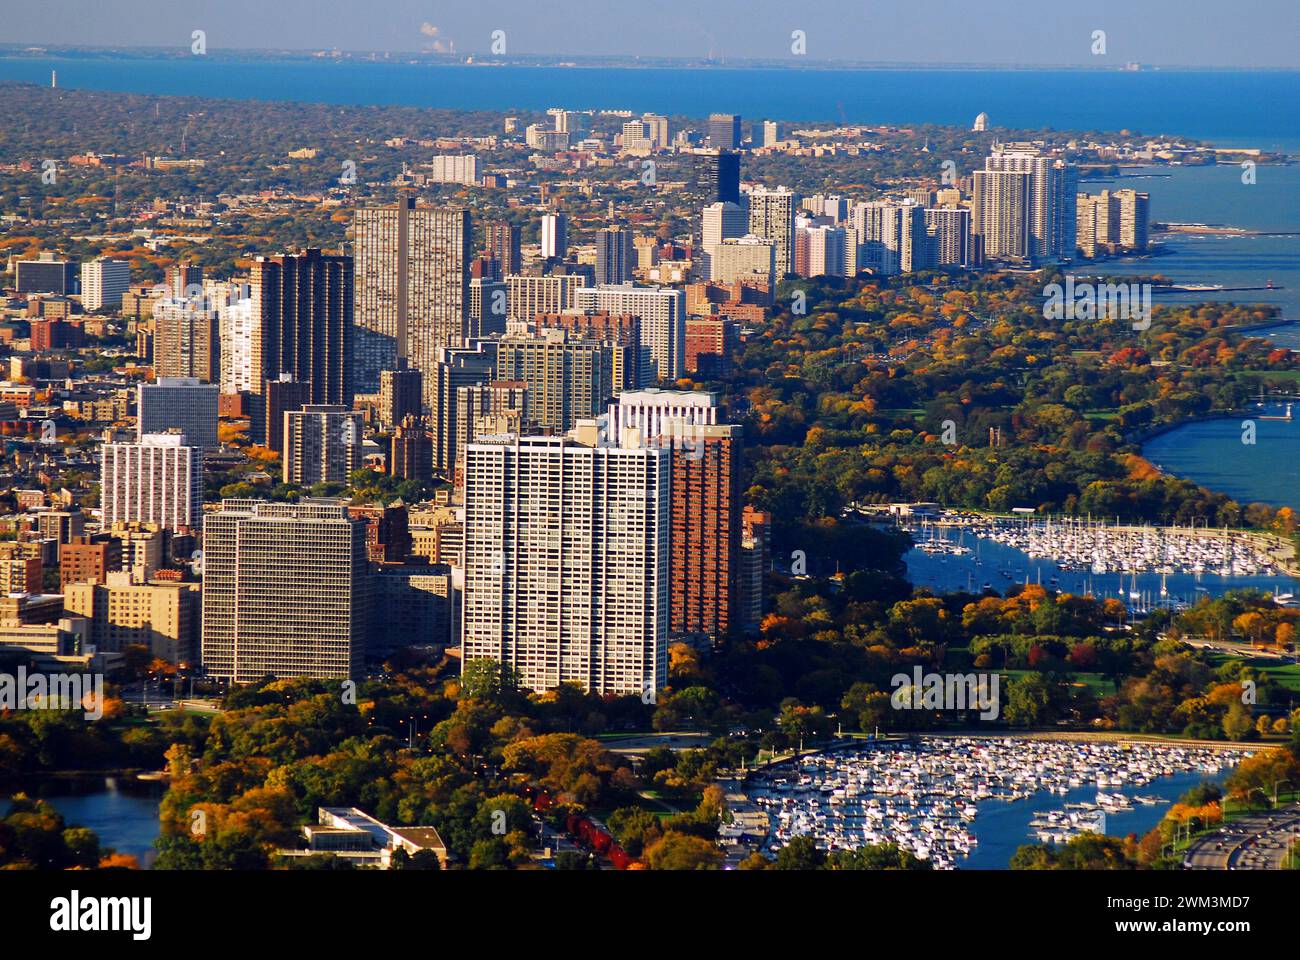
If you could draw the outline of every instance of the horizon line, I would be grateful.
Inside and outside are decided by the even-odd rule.
[[[376,58],[416,59],[436,66],[552,66],[581,69],[584,64],[617,68],[724,69],[758,68],[776,70],[914,69],[931,70],[1044,71],[1060,70],[1105,73],[1197,72],[1271,73],[1300,73],[1300,66],[1255,66],[1163,63],[1129,60],[1096,65],[1087,61],[1056,63],[1005,61],[875,61],[846,58],[694,57],[675,55],[655,55],[540,53],[519,53],[508,56],[472,51],[453,53],[414,49],[348,49],[337,47],[272,47],[213,47],[201,56],[217,59],[233,59],[246,54],[272,59],[361,59],[371,63]],[[155,59],[198,59],[184,45],[172,46],[120,44],[101,45],[0,41],[0,57],[12,53],[57,56],[61,53],[153,54]]]

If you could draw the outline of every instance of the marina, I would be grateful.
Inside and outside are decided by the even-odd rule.
[[[1140,743],[957,737],[877,744],[864,748],[805,757],[750,778],[747,797],[767,815],[768,831],[760,849],[772,856],[796,836],[811,836],[822,850],[833,851],[880,843],[895,843],[939,869],[1005,868],[1016,847],[1029,842],[1062,843],[1084,833],[1124,834],[1149,830],[1178,795],[1203,780],[1218,781],[1246,753],[1202,747]]]
[[[912,582],[938,592],[963,590],[977,594],[990,589],[1004,594],[1012,585],[1034,583],[1053,591],[1121,600],[1131,612],[1140,615],[1158,608],[1185,609],[1204,596],[1218,596],[1230,589],[1253,588],[1272,594],[1280,605],[1295,603],[1295,581],[1280,569],[1280,558],[1269,554],[1266,542],[1241,532],[1193,527],[1131,527],[1074,519],[992,517],[943,511],[935,516],[899,522],[912,536],[916,546],[905,557]]]

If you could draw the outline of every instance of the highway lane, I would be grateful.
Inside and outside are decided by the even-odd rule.
[[[1197,840],[1189,848],[1184,859],[1185,869],[1236,870],[1281,870],[1290,843],[1300,837],[1300,805],[1282,810],[1253,813],[1235,820]]]

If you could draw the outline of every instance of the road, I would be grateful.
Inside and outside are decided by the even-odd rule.
[[[1300,836],[1300,804],[1283,810],[1253,813],[1234,820],[1219,829],[1196,840],[1188,849],[1183,862],[1186,869],[1209,870],[1281,870],[1289,845]]]

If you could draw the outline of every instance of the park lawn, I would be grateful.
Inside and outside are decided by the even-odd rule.
[[[1293,693],[1300,693],[1300,664],[1281,662],[1269,659],[1249,658],[1243,662],[1267,676],[1284,689]],[[1241,660],[1242,658],[1234,657],[1221,653],[1210,654],[1209,661],[1215,668],[1230,660]]]
[[[1088,687],[1096,698],[1112,695],[1116,692],[1112,683],[1103,674],[1092,672],[1075,672],[1067,675],[1073,684],[1079,684]],[[997,671],[1006,679],[1019,679],[1025,676],[1039,673],[1039,671],[1024,669],[1005,669]]]
[[[1300,381],[1300,371],[1294,370],[1279,370],[1275,371],[1255,370],[1249,370],[1245,371],[1238,371],[1240,374],[1254,378],[1267,378],[1281,380]]]

